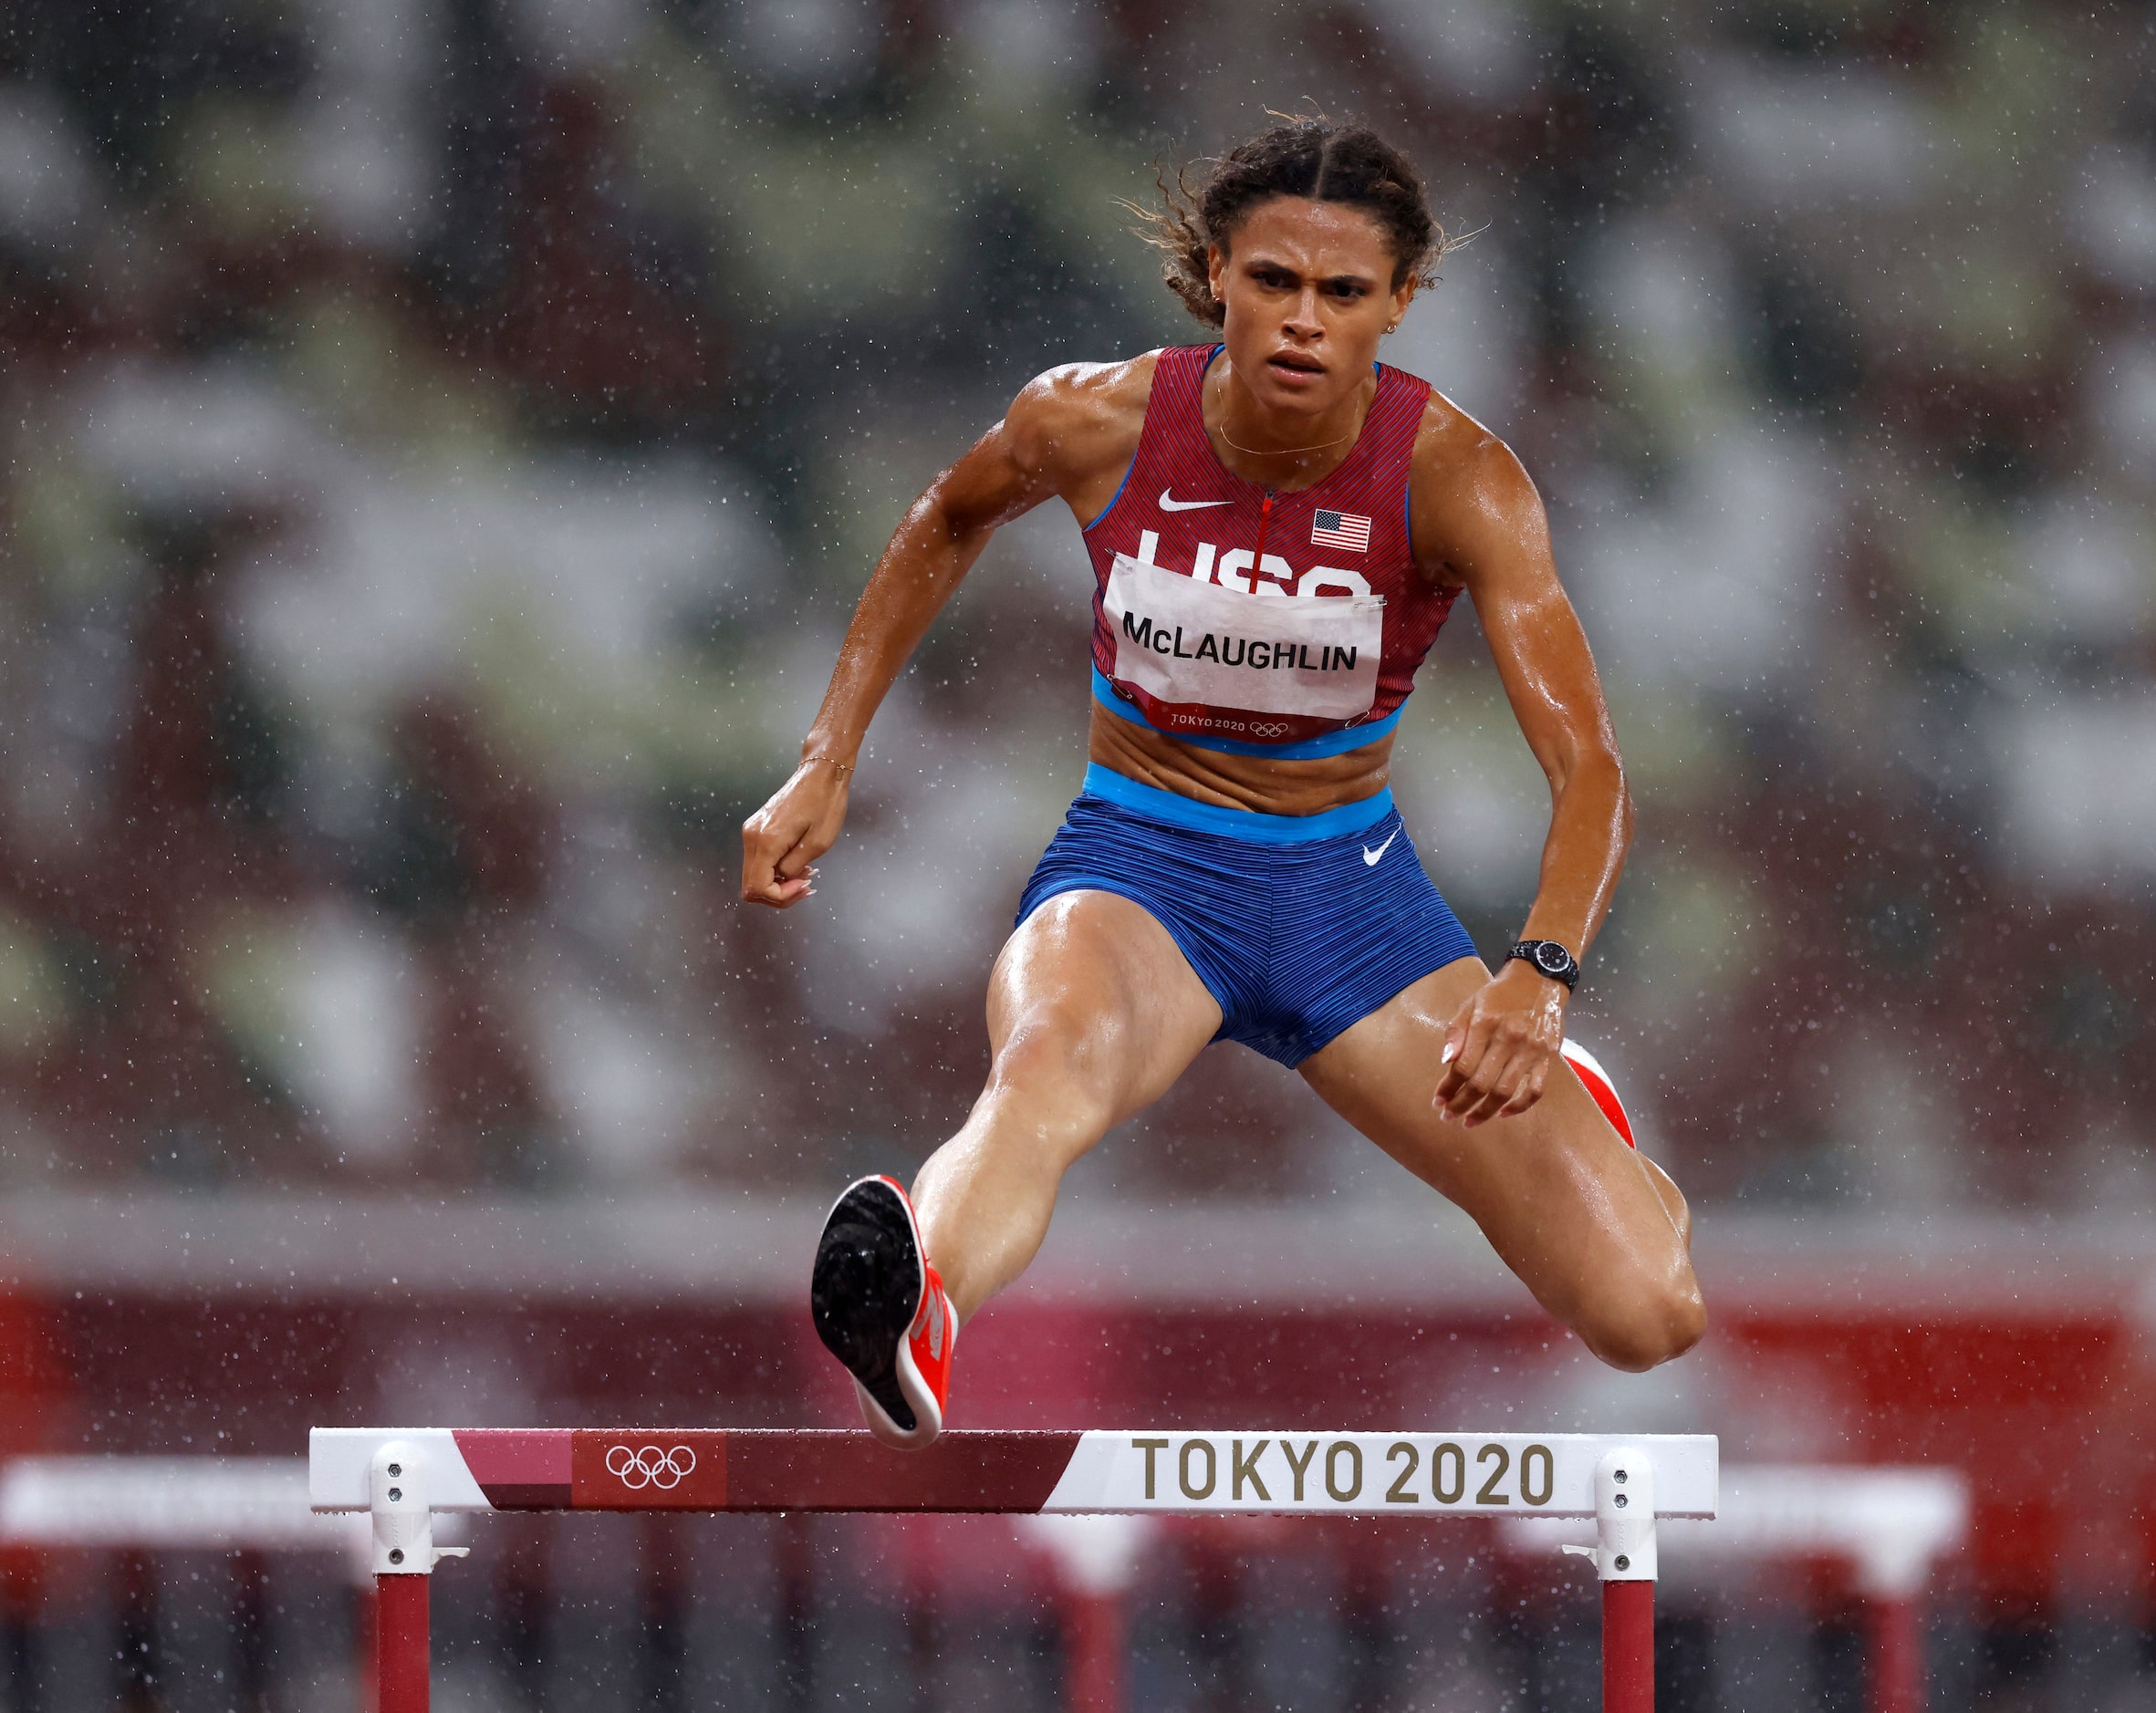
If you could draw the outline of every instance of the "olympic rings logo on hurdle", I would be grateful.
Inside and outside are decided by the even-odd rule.
[[[675,1487],[697,1467],[693,1448],[679,1445],[668,1451],[653,1445],[637,1448],[622,1445],[609,1448],[605,1459],[607,1469],[631,1490],[648,1487],[666,1490]]]
[[[1253,736],[1264,738],[1285,735],[1290,728],[1285,722],[1253,722],[1248,728]]]

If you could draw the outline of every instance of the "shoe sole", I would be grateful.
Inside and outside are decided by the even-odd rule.
[[[926,1289],[925,1265],[911,1214],[900,1192],[886,1178],[868,1178],[849,1186],[832,1207],[818,1243],[811,1281],[811,1309],[818,1337],[902,1438],[910,1439],[920,1433],[922,1425],[901,1381],[900,1368],[906,1356],[906,1339]]]

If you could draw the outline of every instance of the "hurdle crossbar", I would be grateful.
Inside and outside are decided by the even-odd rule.
[[[380,1617],[377,1630],[380,1713],[428,1713],[428,1574],[444,1552],[432,1543],[435,1513],[494,1511],[1225,1513],[1421,1517],[1572,1517],[1596,1520],[1593,1558],[1604,1587],[1604,1713],[1651,1713],[1657,1517],[1712,1518],[1718,1496],[1718,1445],[1713,1436],[1234,1431],[949,1431],[922,1451],[895,1452],[858,1430],[315,1429],[310,1438],[309,1496],[315,1511],[370,1512]]]

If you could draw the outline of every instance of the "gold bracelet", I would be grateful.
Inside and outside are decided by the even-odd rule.
[[[830,755],[818,753],[803,757],[801,764],[806,767],[820,762],[830,765],[843,776],[849,775],[855,771],[855,764],[841,763]]]

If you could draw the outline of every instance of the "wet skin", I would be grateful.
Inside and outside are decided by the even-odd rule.
[[[1425,977],[1297,1067],[1322,1098],[1414,1174],[1466,1209],[1533,1293],[1607,1362],[1636,1370],[1683,1353],[1705,1328],[1683,1199],[1665,1174],[1622,1144],[1557,1056],[1568,991],[1519,961],[1491,973],[1470,958]],[[924,1237],[963,1319],[1023,1272],[1045,1235],[1061,1174],[1109,1128],[1163,1094],[1220,1024],[1220,1010],[1161,927],[1134,903],[1109,894],[1078,891],[1052,899],[1011,937],[992,973],[988,1006],[993,1068],[964,1126],[925,1164],[914,1186]],[[1054,496],[1083,524],[1108,506],[1137,447],[1155,360],[1051,369],[911,507],[869,581],[796,773],[744,826],[743,898],[785,909],[813,895],[813,864],[838,837],[854,761],[877,705],[995,529]],[[1553,809],[1536,899],[1521,932],[1584,953],[1607,911],[1630,836],[1630,805],[1609,720],[1583,632],[1556,576],[1543,506],[1523,468],[1502,442],[1433,391],[1413,452],[1409,508],[1421,574],[1472,597],[1520,728],[1550,782]],[[1290,492],[1320,481],[1346,457],[1376,390],[1371,363],[1414,288],[1397,287],[1381,228],[1361,211],[1285,197],[1258,205],[1212,259],[1213,293],[1226,306],[1223,355],[1207,371],[1203,416],[1221,462],[1246,481]],[[1391,737],[1333,758],[1281,760],[1207,752],[1092,711],[1091,759],[1137,780],[1207,803],[1303,816],[1373,795],[1388,783]]]

